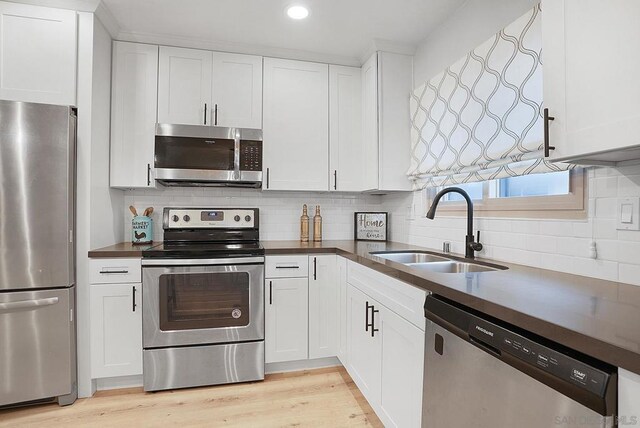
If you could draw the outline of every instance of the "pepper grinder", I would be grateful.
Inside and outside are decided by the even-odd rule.
[[[314,225],[313,240],[314,242],[318,242],[322,241],[322,218],[320,214],[320,207],[318,204],[316,207],[315,215],[313,218]]]
[[[309,217],[307,211],[307,206],[305,203],[303,206],[303,211],[302,215],[300,219],[300,238],[301,242],[308,242],[309,240]]]

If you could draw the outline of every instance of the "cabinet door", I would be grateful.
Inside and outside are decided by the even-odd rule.
[[[264,171],[267,177],[263,182],[263,188],[271,190],[295,190],[328,191],[328,65],[324,64],[269,58],[264,58],[264,101],[263,124],[264,154]]]
[[[363,154],[365,162],[364,167],[364,182],[363,186],[364,190],[373,190],[378,188],[379,161],[378,120],[378,56],[376,52],[362,67],[361,71],[362,75],[362,99],[363,145],[364,147]]]
[[[91,332],[91,368],[92,378],[101,378],[142,374],[142,325],[141,284],[101,284],[90,286]]]
[[[266,279],[265,317],[265,362],[268,363],[301,360],[308,359],[308,278],[285,278],[281,279]]]
[[[57,9],[5,2],[0,2],[0,77],[0,99],[51,104],[76,105],[77,17],[75,11]]]
[[[370,326],[372,313],[371,306],[380,306],[376,301],[370,298],[354,286],[348,285],[347,296],[347,309],[348,337],[347,341],[349,360],[347,368],[354,381],[365,397],[375,408],[380,399],[382,361],[380,335],[378,331],[372,335]]]
[[[348,362],[347,341],[347,259],[343,257],[337,256],[337,270],[338,292],[338,336],[338,357],[343,365],[347,366]]]
[[[216,126],[262,129],[262,57],[258,56],[213,52],[212,105],[212,124]]]
[[[330,191],[359,191],[363,190],[365,159],[365,153],[362,136],[362,101],[361,68],[329,65],[329,107],[330,115],[329,119],[330,129]]]
[[[381,395],[380,406],[387,420],[386,426],[407,427],[421,427],[424,351],[424,341],[425,333],[414,325],[383,306],[380,310],[380,332],[382,339],[382,364]]]
[[[212,112],[211,107],[212,53],[209,51],[161,46],[159,52],[158,91],[158,123],[198,125],[211,125]]]
[[[408,100],[413,88],[413,61],[412,56],[387,52],[378,52],[378,135],[379,141],[378,152],[379,166],[378,189],[388,191],[402,191],[411,190],[411,183],[406,174],[410,166],[410,122],[410,113]]]
[[[637,424],[640,420],[640,375],[620,368],[618,372],[619,376],[618,381],[618,411],[621,426]]]
[[[338,344],[338,283],[336,267],[336,255],[321,255],[317,256],[309,256],[309,359],[336,356]]]
[[[633,0],[615,0],[604,2],[596,0],[542,0],[543,15],[542,22],[543,48],[544,102],[554,120],[549,124],[550,144],[556,148],[551,153],[551,159],[555,160],[587,158],[597,152],[604,152],[640,145],[640,85],[637,78],[640,68],[640,6],[640,2]],[[607,160],[607,156],[596,156],[592,159]],[[622,155],[618,155],[618,160],[630,159]]]
[[[111,150],[110,183],[111,187],[128,188],[156,187],[153,179],[154,149],[157,101],[158,46],[115,41],[113,45],[111,133]]]

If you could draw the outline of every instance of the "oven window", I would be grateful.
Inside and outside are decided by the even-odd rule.
[[[160,330],[164,331],[247,326],[249,322],[249,288],[250,278],[248,272],[224,272],[222,273],[201,273],[167,274],[161,275],[159,279],[160,319]]]
[[[212,139],[179,137],[156,136],[155,141],[155,168],[188,169],[221,170],[225,171],[234,170],[234,150],[235,144],[234,140],[230,139],[210,138]]]

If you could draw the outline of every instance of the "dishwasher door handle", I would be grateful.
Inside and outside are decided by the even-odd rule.
[[[469,342],[473,344],[479,348],[497,357],[501,357],[501,351],[485,342],[472,336],[469,336]]]

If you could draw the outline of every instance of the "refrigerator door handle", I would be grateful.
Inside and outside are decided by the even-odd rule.
[[[55,305],[59,301],[58,297],[49,298],[30,300],[20,301],[14,302],[0,303],[0,313],[5,313],[23,310],[27,310],[39,307]]]

